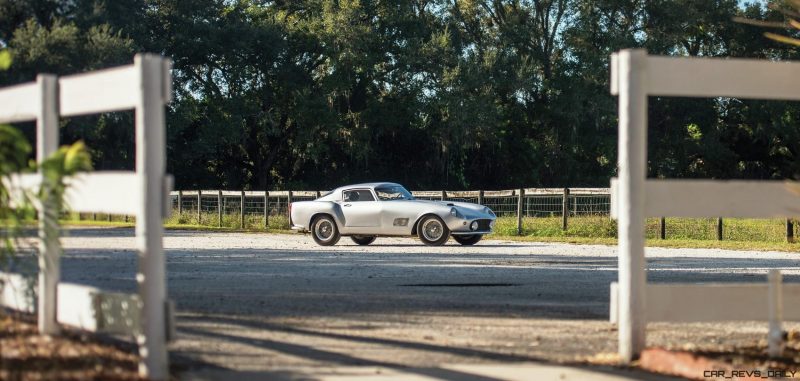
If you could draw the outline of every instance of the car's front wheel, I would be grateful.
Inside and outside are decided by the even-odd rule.
[[[418,225],[417,232],[419,238],[425,245],[436,246],[443,245],[449,238],[450,232],[448,228],[438,216],[430,215],[422,218]]]
[[[376,238],[375,236],[350,236],[351,240],[355,243],[359,245],[368,245],[374,242]]]
[[[311,230],[312,236],[316,243],[323,246],[331,246],[336,244],[340,240],[340,235],[336,223],[333,218],[327,215],[323,215],[314,219]]]
[[[473,245],[477,243],[482,239],[482,235],[478,234],[474,234],[476,235],[453,235],[453,239],[457,242],[462,245]]]

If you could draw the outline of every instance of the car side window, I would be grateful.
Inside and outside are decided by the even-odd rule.
[[[353,190],[347,190],[343,191],[343,200],[346,202],[353,202],[372,201],[376,201],[372,194],[368,189],[355,189]]]

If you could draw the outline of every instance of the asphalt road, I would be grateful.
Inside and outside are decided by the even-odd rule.
[[[429,248],[412,239],[378,239],[373,245],[361,247],[344,237],[336,247],[318,247],[309,236],[295,235],[169,231],[165,237],[169,294],[177,304],[179,338],[171,347],[177,361],[195,370],[203,366],[290,378],[312,377],[352,366],[368,366],[381,368],[434,367],[441,364],[540,361],[573,362],[616,351],[616,330],[607,322],[609,283],[616,279],[616,247],[487,240],[469,248],[452,243],[442,247]],[[786,282],[799,282],[798,253],[751,252],[704,249],[647,249],[650,282],[764,282],[768,269],[783,269]],[[114,290],[135,292],[136,257],[132,229],[82,229],[71,229],[63,242],[66,251],[62,264],[62,280]],[[649,324],[647,344],[675,347],[695,345],[711,349],[762,340],[766,332],[766,323],[722,324]],[[456,373],[443,378],[460,379]]]

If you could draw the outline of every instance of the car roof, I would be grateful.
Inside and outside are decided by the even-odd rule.
[[[370,182],[372,183],[367,183],[355,184],[339,187],[333,190],[333,192],[337,192],[342,190],[354,188],[375,188],[383,186],[399,186],[400,184],[388,182]]]

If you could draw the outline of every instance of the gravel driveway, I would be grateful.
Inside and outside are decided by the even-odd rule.
[[[429,367],[444,363],[480,363],[541,360],[569,362],[616,350],[616,331],[608,321],[608,284],[616,279],[616,247],[487,240],[469,248],[452,243],[436,248],[422,246],[417,240],[380,238],[371,246],[361,247],[344,237],[336,247],[318,247],[309,236],[296,235],[167,231],[166,240],[169,296],[177,302],[179,339],[171,346],[178,358],[202,361],[210,366],[254,372],[267,370],[289,378],[328,371],[334,367],[361,365],[388,367]],[[769,269],[782,268],[787,282],[799,281],[798,253],[727,251],[723,250],[648,248],[650,282],[762,282]],[[66,281],[87,284],[113,290],[135,291],[136,256],[132,229],[105,229],[83,228],[70,230],[63,242],[66,249],[62,277]],[[648,345],[682,346],[690,342],[709,349],[763,340],[767,323],[723,324],[649,324]]]

